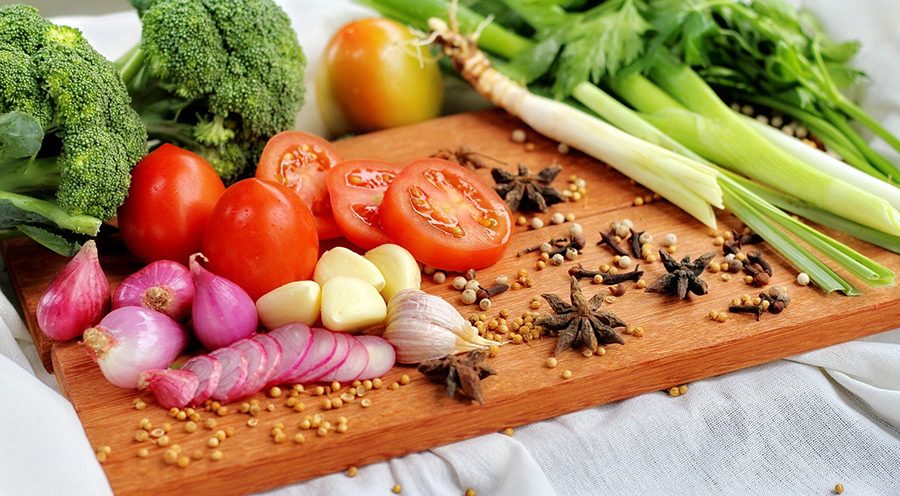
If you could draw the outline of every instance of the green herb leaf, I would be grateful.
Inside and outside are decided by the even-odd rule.
[[[30,115],[19,111],[12,111],[0,115],[0,158],[16,159],[34,156],[40,150],[44,135],[43,129],[37,119]]]
[[[15,226],[17,229],[43,246],[62,256],[71,257],[75,255],[80,248],[80,244],[69,240],[62,236],[40,227],[24,224]]]

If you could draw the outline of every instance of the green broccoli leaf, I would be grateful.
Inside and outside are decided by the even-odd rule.
[[[34,156],[40,150],[44,135],[43,129],[36,118],[28,114],[17,111],[12,111],[0,115],[0,159],[16,159]]]
[[[79,250],[81,246],[78,242],[71,241],[60,235],[39,227],[25,224],[14,226],[21,232],[45,247],[62,256],[71,257],[75,255]]]

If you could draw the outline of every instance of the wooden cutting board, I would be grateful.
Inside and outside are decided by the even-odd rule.
[[[28,323],[43,356],[49,356],[63,392],[72,400],[92,446],[110,445],[112,453],[103,467],[116,494],[165,494],[179,492],[228,495],[259,491],[374,462],[641,394],[660,390],[890,329],[900,324],[900,287],[869,290],[857,299],[827,294],[793,283],[796,273],[765,246],[759,246],[775,268],[773,283],[786,285],[794,302],[780,315],[765,315],[758,322],[750,315],[734,315],[724,324],[706,319],[710,309],[724,310],[735,296],[755,292],[737,277],[727,282],[707,272],[710,294],[685,302],[631,288],[607,308],[630,324],[644,327],[644,337],[625,336],[625,346],[608,346],[605,356],[583,357],[579,352],[564,352],[554,370],[542,366],[556,344],[555,337],[520,345],[508,344],[490,361],[499,374],[484,381],[485,405],[448,399],[441,388],[428,382],[411,367],[396,367],[383,378],[386,386],[408,373],[410,385],[369,391],[372,406],[364,409],[358,400],[335,411],[321,409],[322,398],[303,393],[304,413],[296,413],[285,406],[285,398],[272,399],[257,395],[262,404],[273,403],[275,412],[263,411],[255,428],[245,425],[249,417],[233,405],[224,418],[203,411],[202,416],[216,418],[220,427],[233,426],[237,434],[220,445],[225,459],[213,462],[205,445],[212,432],[206,429],[188,435],[182,423],[169,417],[149,395],[110,386],[77,343],[50,344],[37,330],[34,313],[40,294],[65,260],[22,240],[4,241],[5,258]],[[516,119],[497,111],[463,114],[337,142],[337,147],[345,158],[377,158],[401,163],[431,154],[439,149],[463,146],[514,165],[522,161],[534,170],[556,161],[565,168],[555,184],[563,189],[570,174],[586,178],[589,192],[585,200],[563,204],[551,211],[573,212],[590,242],[578,261],[590,268],[613,261],[611,253],[593,244],[612,221],[630,217],[637,227],[661,239],[667,232],[678,235],[678,256],[720,252],[706,228],[663,200],[639,207],[631,206],[634,197],[648,192],[611,169],[581,154],[560,155],[555,144],[528,130],[533,152],[509,139],[512,130],[523,126]],[[569,263],[535,271],[536,254],[516,258],[518,250],[564,234],[569,225],[551,225],[549,212],[541,216],[548,226],[538,231],[519,226],[504,260],[478,274],[482,282],[527,269],[535,288],[511,291],[496,298],[488,317],[503,309],[520,316],[537,293],[553,292],[567,297]],[[163,448],[132,440],[141,418],[148,418],[155,426],[172,423],[170,437],[188,452],[200,450],[205,456],[183,469],[163,463]],[[307,430],[305,444],[290,442],[304,416],[317,413],[334,423],[340,415],[348,418],[349,431],[319,437]],[[114,237],[101,244],[102,263],[113,283],[138,267]],[[860,242],[838,237],[898,272],[900,257]],[[448,280],[444,285],[426,282],[423,288],[456,304],[465,316],[477,309],[463,306]],[[289,442],[276,445],[269,433],[276,422],[284,422]],[[642,265],[648,283],[664,271],[660,263]],[[740,226],[730,214],[720,215],[721,228]],[[606,288],[583,281],[582,286],[587,297]],[[145,398],[147,409],[133,409],[133,399]],[[149,458],[137,457],[139,447],[150,447]],[[573,373],[569,380],[560,377],[565,369]],[[478,172],[490,182],[487,169]],[[371,489],[387,494],[389,487]]]

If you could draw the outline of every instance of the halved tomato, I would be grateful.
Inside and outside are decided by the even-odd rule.
[[[340,163],[332,168],[327,175],[327,183],[334,219],[346,238],[359,247],[367,250],[386,243],[390,243],[390,239],[382,232],[378,219],[378,211],[386,190],[401,169],[397,164],[374,160],[349,160]]]
[[[379,211],[379,218],[384,232],[395,243],[404,247],[420,262],[438,268],[457,271],[490,266],[501,258],[511,238],[511,216],[505,202],[471,170],[445,160],[431,158],[412,161],[396,176],[386,192]]]
[[[263,151],[255,174],[256,178],[274,181],[284,185],[297,192],[314,216],[319,239],[329,239],[342,235],[334,221],[326,183],[326,177],[328,170],[340,161],[338,153],[329,142],[317,136],[299,131],[284,131],[273,136],[267,143]]]

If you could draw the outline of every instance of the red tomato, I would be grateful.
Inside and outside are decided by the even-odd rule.
[[[128,197],[118,212],[117,217],[122,239],[131,253],[145,263],[163,259],[173,260],[186,264],[190,255],[200,251],[204,229],[217,201],[225,189],[222,181],[206,160],[196,154],[170,144],[164,144],[149,154],[134,167]]]
[[[387,190],[379,211],[381,226],[391,240],[407,249],[419,261],[433,267],[456,271],[490,266],[501,258],[511,237],[510,213],[504,201],[472,171],[446,160],[430,158],[413,161],[404,168]]]
[[[377,217],[379,206],[388,187],[402,168],[392,163],[374,160],[348,160],[337,165],[329,171],[327,179],[328,188],[335,220],[345,237],[357,246],[367,250],[391,241],[381,230]]]
[[[311,279],[318,257],[318,239],[314,220],[307,207],[294,192],[278,183],[251,178],[236,183],[228,188],[216,204],[203,239],[203,253],[209,260],[207,268],[214,273],[230,280],[242,287],[254,300],[266,293],[289,282]]]
[[[256,178],[270,180],[284,185],[298,193],[315,218],[319,239],[328,239],[342,235],[333,218],[326,183],[326,175],[329,169],[340,161],[338,153],[330,143],[320,137],[300,131],[286,131],[273,136],[267,143],[263,151],[255,174]]]

